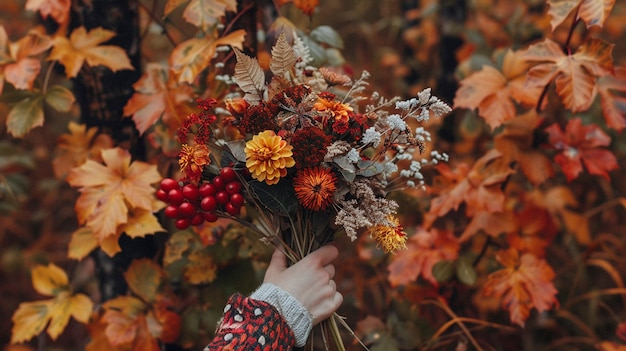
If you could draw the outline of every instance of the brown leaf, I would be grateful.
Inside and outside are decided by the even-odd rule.
[[[604,118],[607,126],[621,132],[626,126],[626,67],[620,66],[615,67],[615,75],[607,75],[599,78],[597,84],[597,91],[601,98],[601,105]]]
[[[577,18],[583,20],[588,28],[594,26],[602,27],[605,21],[609,15],[615,3],[615,0],[548,0],[549,9],[548,14],[552,17],[551,24],[553,32],[573,11],[576,11]]]
[[[191,0],[185,9],[182,17],[188,22],[200,28],[206,32],[210,28],[220,23],[221,19],[226,13],[226,11],[237,12],[237,0]]]

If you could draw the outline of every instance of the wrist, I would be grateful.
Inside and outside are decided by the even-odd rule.
[[[300,347],[305,345],[308,336],[312,328],[313,317],[307,309],[293,296],[276,285],[269,283],[263,283],[257,290],[250,295],[250,298],[266,302],[275,307],[293,331],[296,341],[296,346]]]

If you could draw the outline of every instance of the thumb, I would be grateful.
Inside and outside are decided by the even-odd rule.
[[[287,260],[285,255],[280,249],[275,249],[265,275],[267,281],[268,277],[271,280],[282,272],[287,268]]]

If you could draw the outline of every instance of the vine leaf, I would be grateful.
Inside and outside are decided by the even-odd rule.
[[[191,86],[184,84],[178,84],[177,82],[168,80],[168,71],[165,66],[155,63],[149,63],[146,68],[144,73],[140,79],[133,85],[135,92],[128,101],[123,110],[125,116],[131,116],[139,133],[143,134],[160,119],[173,130],[180,125],[182,119],[192,111],[184,102],[192,100],[193,93]]]
[[[417,280],[420,276],[434,285],[438,286],[438,281],[432,272],[433,268],[438,262],[445,261],[455,260],[458,256],[460,245],[457,239],[451,232],[434,228],[428,229],[420,228],[417,233],[410,237],[407,242],[407,250],[400,250],[391,258],[391,262],[388,267],[389,273],[388,279],[392,286],[406,285]]]
[[[47,60],[56,60],[64,66],[67,78],[75,78],[85,62],[90,66],[104,66],[115,72],[116,71],[127,69],[132,70],[134,69],[127,54],[121,47],[113,45],[99,45],[108,41],[117,34],[113,31],[107,30],[100,27],[88,31],[84,26],[80,26],[73,31],[68,38],[63,36],[56,36],[53,40],[53,48]]]
[[[550,21],[553,32],[575,9],[577,18],[583,20],[588,28],[594,26],[603,27],[605,21],[609,15],[615,3],[615,0],[548,0],[549,9],[548,14],[552,17],[551,22]]]
[[[49,263],[46,267],[41,265],[35,267],[32,272],[32,280],[33,286],[37,292],[45,296],[52,296],[54,299],[31,302],[22,302],[14,313],[12,319],[14,325],[12,331],[11,343],[19,343],[29,340],[42,332],[47,328],[48,335],[54,340],[63,332],[71,317],[82,323],[87,323],[92,312],[93,302],[84,294],[73,294],[66,274],[60,267]]]
[[[530,62],[537,63],[528,72],[528,87],[544,87],[554,81],[556,85],[556,90],[561,99],[564,106],[574,112],[586,111],[593,102],[594,92],[597,77],[613,74],[612,52],[614,45],[600,39],[590,38],[573,54],[565,54],[559,45],[550,39],[546,39],[542,42],[532,45],[521,53],[522,57]]]
[[[525,322],[529,315],[532,308],[536,308],[540,312],[548,310],[559,305],[556,298],[557,290],[552,281],[556,275],[553,270],[544,259],[540,259],[529,253],[520,254],[516,249],[511,248],[497,253],[496,258],[504,268],[494,272],[489,275],[482,291],[485,296],[493,296],[501,298],[503,308],[510,312],[510,321],[523,327]]]
[[[237,62],[235,66],[235,73],[234,77],[238,85],[245,93],[244,99],[252,104],[256,104],[261,101],[264,95],[265,87],[265,76],[263,70],[256,59],[248,56],[236,48],[235,51]]]
[[[564,131],[556,124],[551,125],[545,129],[549,136],[549,142],[558,152],[554,158],[560,166],[568,181],[575,179],[583,171],[583,163],[590,174],[601,176],[610,181],[608,172],[619,168],[615,155],[608,150],[599,148],[609,146],[611,138],[595,124],[583,125],[580,118],[569,119]]]
[[[601,98],[601,105],[604,118],[608,127],[620,131],[626,127],[626,67],[620,66],[615,68],[615,75],[613,76],[609,75],[601,77],[598,81],[597,90]]]
[[[270,61],[270,69],[275,75],[284,77],[293,68],[295,64],[297,59],[291,46],[288,42],[284,32],[281,32],[277,40],[276,44],[271,51],[272,55]]]
[[[237,30],[218,39],[207,36],[203,38],[194,38],[187,40],[176,46],[170,55],[169,59],[170,69],[174,75],[174,79],[179,83],[186,83],[193,84],[197,76],[210,65],[218,46],[230,46],[241,49],[244,38],[246,34],[244,30]]]
[[[71,170],[67,177],[68,184],[79,188],[81,194],[77,200],[75,207],[79,222],[92,228],[94,234],[101,244],[109,237],[115,237],[118,233],[118,226],[129,223],[129,211],[141,210],[154,211],[156,207],[154,199],[154,188],[150,185],[161,180],[161,177],[156,169],[156,166],[137,161],[131,163],[131,157],[129,152],[118,147],[101,151],[104,165],[89,159],[82,165]]]

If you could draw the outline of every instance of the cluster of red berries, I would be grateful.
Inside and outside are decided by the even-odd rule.
[[[218,218],[218,212],[226,213],[233,216],[238,216],[244,203],[244,198],[241,192],[242,186],[233,167],[223,167],[219,174],[212,178],[210,182],[205,182],[198,185],[190,183],[181,183],[171,178],[166,178],[161,181],[159,190],[155,193],[158,199],[168,204],[164,211],[165,216],[176,220],[175,226],[182,230],[187,228],[191,225],[196,226],[201,224],[205,221],[214,223]]]

